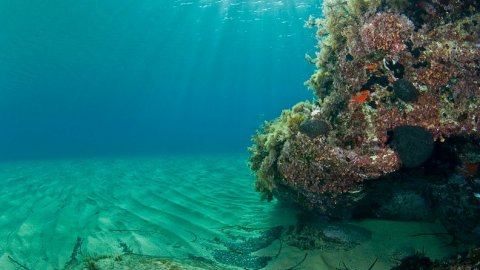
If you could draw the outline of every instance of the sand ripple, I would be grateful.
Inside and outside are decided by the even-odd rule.
[[[267,213],[276,211],[274,204],[261,203],[253,190],[253,180],[246,167],[246,155],[234,156],[191,156],[135,158],[82,159],[14,162],[0,164],[0,240],[0,265],[2,269],[16,269],[9,256],[33,269],[62,269],[70,259],[78,238],[83,239],[80,251],[84,254],[123,253],[127,248],[129,252],[159,256],[202,256],[206,254],[205,240],[221,236],[217,228],[235,224],[263,227],[274,226]],[[253,221],[251,216],[263,216]]]

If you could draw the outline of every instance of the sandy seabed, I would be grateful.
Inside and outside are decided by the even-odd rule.
[[[244,235],[245,228],[266,229],[278,226],[288,227],[296,224],[296,211],[285,207],[276,202],[261,202],[253,186],[253,178],[246,164],[248,156],[244,154],[219,155],[187,155],[144,157],[117,157],[4,162],[0,163],[0,269],[85,269],[82,259],[103,256],[133,255],[154,258],[204,258],[210,262],[216,262],[215,251],[229,249],[225,242],[231,240],[236,228]],[[410,252],[421,251],[434,258],[441,258],[455,252],[444,235],[428,235],[413,237],[411,235],[444,232],[443,228],[437,223],[400,222],[373,220],[364,220],[350,224],[372,231],[371,238],[349,249],[338,248],[302,250],[284,243],[283,236],[250,255],[271,257],[266,269],[318,269],[331,269],[348,267],[348,269],[368,269],[376,259],[374,269],[389,269],[400,257]],[[224,264],[219,264],[218,269],[229,268]],[[119,267],[107,269],[124,269]]]

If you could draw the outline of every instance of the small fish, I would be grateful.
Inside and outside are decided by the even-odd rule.
[[[373,63],[369,63],[369,64],[364,65],[364,67],[367,71],[368,70],[372,71],[377,69],[377,65]]]
[[[474,197],[475,197],[479,199],[480,199],[480,193],[474,193]]]
[[[357,103],[364,103],[367,99],[369,95],[369,90],[364,90],[359,93],[352,96],[352,100]]]

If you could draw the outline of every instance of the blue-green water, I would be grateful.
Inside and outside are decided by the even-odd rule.
[[[313,53],[315,44],[314,31],[302,26],[310,14],[320,14],[321,1],[231,1],[143,0],[137,1],[15,0],[1,0],[0,5],[0,143],[0,158],[125,154],[206,151],[243,151],[249,144],[249,138],[260,123],[277,115],[281,109],[289,107],[300,100],[311,99],[313,95],[302,85],[315,68],[304,59],[304,53]]]
[[[406,223],[399,226],[390,222],[366,221],[353,224],[358,232],[367,229],[375,232],[347,250],[330,243],[320,243],[322,249],[306,251],[285,243],[294,242],[287,233],[297,222],[297,211],[277,202],[261,202],[253,187],[253,177],[246,166],[249,137],[262,122],[273,118],[283,109],[312,96],[303,84],[315,68],[304,59],[305,52],[313,56],[315,42],[313,30],[302,27],[309,15],[321,15],[321,1],[307,0],[298,1],[116,0],[0,0],[0,269],[81,269],[89,258],[111,258],[109,262],[96,262],[103,269],[130,269],[125,266],[109,266],[115,257],[117,264],[127,263],[129,257],[181,259],[202,263],[199,269],[247,268],[288,269],[301,262],[301,269],[327,269],[345,264],[366,270],[377,257],[376,269],[386,269],[403,255],[430,245],[429,253],[434,259],[450,252],[436,236],[412,239],[406,236],[417,233],[443,230],[438,224]],[[282,236],[266,237],[281,225]],[[162,269],[157,261],[144,269]],[[341,227],[337,230],[348,235],[351,227]]]

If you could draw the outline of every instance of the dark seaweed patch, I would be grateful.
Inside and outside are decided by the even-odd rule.
[[[425,48],[421,47],[417,48],[416,48],[411,51],[412,56],[415,56],[413,57],[418,58],[421,54],[424,50],[425,52]]]
[[[419,68],[426,67],[430,67],[430,64],[427,62],[418,62],[420,63],[416,63],[412,65],[412,67],[417,69]]]
[[[78,260],[78,256],[82,254],[81,247],[82,249],[83,239],[84,238],[78,237],[77,236],[76,242],[71,253],[69,261],[66,262],[65,267],[66,268],[70,266],[75,264]]]
[[[405,69],[403,65],[398,62],[390,61],[385,61],[385,65],[389,70],[393,72],[395,77],[400,79],[403,78]]]
[[[396,270],[400,270],[419,269],[428,269],[432,266],[432,262],[429,258],[424,256],[423,254],[417,253],[416,254],[406,257],[402,259],[400,265],[397,266],[391,269]]]
[[[372,75],[368,80],[361,88],[360,91],[365,90],[367,89],[372,90],[373,85],[377,84],[383,87],[387,86],[389,84],[388,77],[386,76],[378,76]]]
[[[261,269],[267,266],[272,257],[260,256],[253,256],[246,254],[240,254],[234,253],[228,250],[215,250],[213,253],[213,258],[218,262],[227,265],[239,267],[246,269]]]
[[[233,227],[221,229],[232,240],[221,244],[227,249],[220,249],[212,251],[213,258],[218,262],[227,265],[235,266],[247,269],[260,269],[266,267],[269,261],[275,257],[267,256],[255,256],[250,254],[252,253],[270,246],[274,241],[280,238],[283,232],[283,226],[273,227],[264,231],[260,231],[255,229],[235,226]],[[244,232],[248,232],[247,236],[242,235]],[[254,235],[258,235],[250,238],[248,235]]]
[[[248,254],[259,250],[268,247],[270,244],[281,236],[283,230],[283,226],[279,226],[268,229],[267,231],[261,233],[258,237],[254,237],[248,238],[246,240],[238,242],[228,242],[224,244],[229,250],[235,253],[240,254]]]

